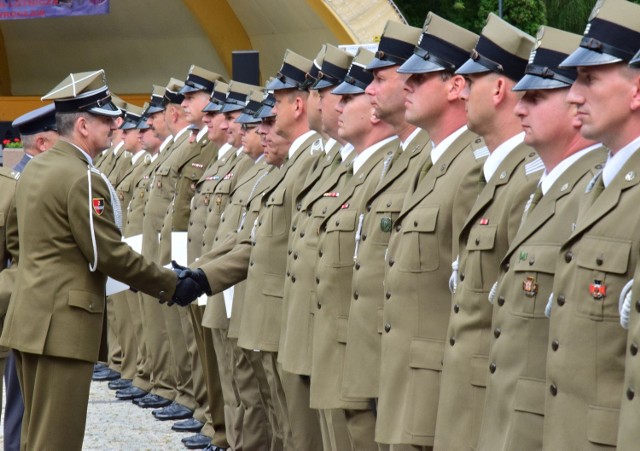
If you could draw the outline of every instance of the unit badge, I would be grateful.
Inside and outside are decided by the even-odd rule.
[[[602,284],[602,280],[594,280],[594,282],[590,284],[589,289],[589,291],[592,296],[595,300],[599,300],[603,299],[606,295],[606,285]]]
[[[538,284],[536,283],[534,278],[530,276],[527,276],[525,280],[523,281],[522,286],[525,296],[529,297],[533,297],[537,295],[538,289]]]
[[[391,218],[387,217],[383,217],[380,221],[380,227],[382,231],[386,233],[391,231],[392,227],[392,222]]]
[[[93,197],[92,202],[93,209],[96,214],[100,216],[104,212],[105,204],[104,198],[94,198]]]

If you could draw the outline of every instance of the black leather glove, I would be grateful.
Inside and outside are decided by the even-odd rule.
[[[176,303],[182,306],[188,305],[204,293],[208,295],[212,294],[208,281],[203,271],[199,268],[193,270],[187,267],[181,266],[172,260],[172,267],[178,278],[176,289],[169,305]]]

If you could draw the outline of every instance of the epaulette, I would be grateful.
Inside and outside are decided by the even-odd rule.
[[[542,160],[538,155],[534,160],[527,162],[524,167],[525,171],[525,175],[530,175],[537,172],[545,170],[545,166],[543,161]]]
[[[324,147],[323,142],[321,137],[314,142],[313,143],[310,150],[312,155],[316,155],[320,152],[324,150],[323,147]]]
[[[0,175],[9,178],[16,180],[20,178],[21,173],[10,168],[2,167],[0,167]]]

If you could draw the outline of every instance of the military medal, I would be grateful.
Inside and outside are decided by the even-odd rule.
[[[323,194],[323,197],[339,197],[339,193],[337,192],[328,192]]]
[[[387,217],[383,217],[380,221],[380,227],[383,232],[390,232],[392,228],[392,222],[391,218]]]
[[[204,198],[204,205],[207,206],[209,205],[209,197],[207,194]]]
[[[489,219],[487,218],[481,218],[479,222],[480,225],[488,225],[489,223]]]
[[[105,205],[104,198],[94,198],[93,197],[92,202],[93,209],[96,214],[100,216],[104,211]]]
[[[228,180],[232,178],[233,178],[234,174],[231,172],[229,173],[224,176],[224,180]]]
[[[346,209],[349,208],[349,204],[347,203],[343,204],[342,204],[340,208],[342,209]]]
[[[522,286],[525,296],[529,297],[533,297],[537,294],[538,288],[538,284],[536,283],[534,278],[530,276],[527,276],[525,280],[523,281]]]
[[[594,282],[590,284],[589,289],[589,291],[592,296],[595,300],[599,300],[603,299],[606,295],[606,285],[602,285],[601,280],[594,280]]]
[[[520,251],[519,256],[519,261],[525,261],[527,259],[528,255],[528,253],[523,251]]]

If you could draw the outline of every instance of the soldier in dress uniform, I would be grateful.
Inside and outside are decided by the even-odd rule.
[[[373,291],[367,285],[376,284],[375,271],[359,283],[359,298],[352,301],[348,331],[358,332],[359,341],[348,337],[347,356],[353,343],[354,350],[359,344],[360,360],[370,359],[369,354],[376,354],[380,372],[378,416],[376,427],[376,441],[392,445],[390,449],[432,449],[439,393],[445,335],[450,311],[449,262],[457,245],[456,238],[479,192],[477,182],[486,153],[473,151],[482,146],[482,140],[467,128],[464,104],[459,95],[465,87],[464,77],[453,74],[467,59],[477,40],[478,36],[430,12],[425,21],[421,37],[410,58],[396,70],[408,76],[405,86],[407,93],[405,118],[410,123],[427,131],[434,143],[431,152],[406,178],[404,199],[399,197],[400,191],[388,202],[399,204],[395,218],[387,204],[378,202],[372,228],[368,233],[367,242],[382,232],[390,235],[388,249],[382,256],[384,283],[374,289],[380,299],[367,299],[361,304],[363,293]],[[372,266],[362,246],[356,268],[358,273]],[[375,246],[370,245],[370,252],[381,252]],[[359,363],[354,353],[354,367]]]
[[[0,222],[0,271],[4,270],[12,261],[7,249],[5,236],[6,232],[5,227],[10,205],[15,193],[15,185],[21,173],[32,158],[51,148],[58,139],[57,127],[55,120],[55,108],[53,103],[24,114],[13,121],[12,126],[18,130],[24,147],[25,155],[13,169],[5,168],[0,169],[2,187],[0,191],[0,211],[2,215]],[[0,347],[0,367],[4,373],[6,398],[5,403],[4,432],[4,446],[6,450],[17,451],[20,447],[20,435],[24,405],[15,362],[15,358],[10,350]],[[10,296],[13,289],[13,277],[8,277],[10,272],[3,272],[1,293],[2,317],[5,316]],[[14,266],[12,272],[14,277],[17,267]],[[0,324],[0,332],[3,323],[4,319]]]
[[[640,84],[640,72],[627,66],[640,44],[640,5],[624,0],[605,0],[596,2],[579,47],[560,64],[561,68],[577,67],[578,75],[567,96],[567,101],[577,109],[576,121],[584,138],[600,141],[609,149],[609,156],[602,171],[587,185],[572,232],[560,248],[549,305],[550,317],[545,390],[543,447],[547,449],[573,449],[592,450],[618,446],[623,449],[635,449],[638,443],[626,441],[624,433],[618,438],[618,423],[621,404],[631,408],[634,395],[633,386],[624,384],[625,355],[633,355],[633,348],[627,346],[627,332],[620,327],[619,298],[624,299],[625,286],[633,276],[640,248],[640,240],[637,233],[640,217],[637,206],[640,198],[639,176],[640,160],[640,120],[637,89]],[[637,427],[628,423],[621,431]]]
[[[548,27],[541,27],[524,76],[512,90],[524,93],[514,111],[521,121],[525,134],[524,142],[535,149],[545,164],[545,171],[535,192],[526,206],[521,226],[502,260],[496,289],[488,301],[493,303],[492,335],[489,359],[496,371],[488,373],[487,391],[478,448],[485,450],[541,450],[542,446],[546,361],[548,345],[548,319],[545,315],[546,304],[552,289],[555,264],[561,244],[571,233],[576,220],[579,203],[589,182],[601,169],[607,154],[601,146],[581,137],[579,124],[575,123],[575,108],[566,102],[566,95],[577,74],[574,68],[559,69],[558,65],[580,42],[580,36]]]
[[[50,151],[31,162],[24,171],[16,191],[15,208],[9,216],[12,230],[17,232],[20,253],[15,285],[0,343],[15,350],[19,377],[25,403],[21,441],[23,449],[61,449],[80,450],[82,446],[92,370],[98,356],[105,303],[105,284],[107,274],[164,301],[180,295],[173,272],[150,263],[121,241],[121,234],[117,223],[120,219],[117,196],[105,177],[91,166],[92,158],[108,145],[115,125],[113,118],[120,115],[120,110],[111,102],[103,70],[70,75],[42,99],[55,101],[57,126],[61,137]]]
[[[311,309],[315,303],[315,266],[317,258],[317,229],[327,210],[327,205],[335,201],[331,194],[339,179],[347,169],[348,155],[353,155],[351,146],[346,146],[344,153],[340,151],[345,141],[337,135],[338,117],[334,103],[327,101],[326,96],[337,101],[341,98],[329,93],[344,80],[353,58],[353,56],[327,43],[321,56],[315,57],[314,64],[318,69],[317,80],[311,87],[310,95],[318,96],[318,101],[326,103],[326,108],[320,109],[320,129],[330,138],[323,147],[325,155],[317,160],[317,165],[311,169],[300,192],[295,200],[300,209],[291,221],[295,232],[290,236],[287,261],[287,271],[290,275],[285,281],[280,342],[278,360],[284,370],[297,375],[309,377],[311,373],[313,326],[313,313]],[[339,409],[320,411],[320,424],[324,449],[329,450],[349,449],[350,445],[344,412]]]
[[[452,286],[456,286],[446,338],[434,447],[439,450],[466,449],[476,446],[481,420],[487,376],[490,328],[492,307],[487,301],[490,289],[497,279],[500,259],[504,256],[519,226],[525,202],[533,191],[544,167],[542,162],[532,149],[523,143],[524,136],[519,119],[512,113],[520,95],[510,90],[523,75],[535,39],[491,13],[470,59],[455,72],[465,76],[467,84],[461,95],[466,104],[468,128],[483,138],[490,154],[484,164],[478,183],[483,187],[459,235],[457,272],[452,276]]]
[[[129,156],[123,151],[122,133],[120,128],[124,121],[124,114],[127,108],[127,102],[116,95],[112,93],[112,102],[122,111],[122,115],[115,119],[117,128],[112,135],[112,140],[109,148],[105,149],[96,159],[94,166],[100,170],[108,176],[121,158]]]
[[[346,339],[346,326],[351,287],[353,256],[360,237],[356,234],[358,214],[364,209],[362,200],[372,191],[379,180],[384,159],[398,150],[400,143],[391,125],[379,119],[372,110],[370,102],[364,91],[374,76],[365,69],[373,58],[373,53],[361,47],[351,65],[344,81],[331,91],[332,95],[341,96],[337,107],[339,137],[353,146],[354,157],[345,167],[335,171],[338,179],[332,174],[327,180],[327,190],[311,207],[320,217],[310,239],[316,240],[317,256],[315,263],[315,295],[310,298],[315,303],[309,306],[314,315],[313,326],[310,403],[312,408],[321,410],[321,417],[326,424],[329,437],[339,435],[335,428],[341,424],[328,421],[333,417],[345,416],[352,449],[377,449],[374,439],[375,419],[367,399],[344,396],[341,391],[342,369]],[[298,283],[293,272],[290,282]],[[335,412],[336,408],[344,411],[338,416]]]

